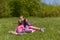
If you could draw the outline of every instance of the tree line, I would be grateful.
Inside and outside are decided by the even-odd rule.
[[[0,0],[0,18],[3,17],[19,17],[20,15],[29,16],[44,17],[56,17],[60,16],[60,5],[48,5],[44,3],[43,3],[39,0]]]

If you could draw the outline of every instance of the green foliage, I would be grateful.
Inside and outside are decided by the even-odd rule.
[[[10,14],[13,16],[25,15],[26,16],[35,16],[37,13],[37,11],[39,7],[38,8],[39,4],[40,3],[36,3],[40,1],[35,0],[16,0],[14,1],[10,1],[9,5],[11,9],[12,13]]]
[[[9,4],[11,12],[12,17],[13,16],[17,16],[16,17],[20,16],[20,2],[18,1],[11,1]]]
[[[44,17],[56,17],[60,16],[60,6],[54,5],[56,6],[52,5],[48,5],[43,3],[39,0],[0,0],[0,17],[11,17],[11,16],[15,17],[19,17],[21,15],[27,16],[31,16]]]
[[[0,1],[0,17],[3,17],[5,11],[5,7],[2,5],[4,5],[3,2],[5,1],[1,0],[3,1]]]

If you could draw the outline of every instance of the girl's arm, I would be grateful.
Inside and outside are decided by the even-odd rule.
[[[31,25],[27,19],[26,20],[27,25]]]

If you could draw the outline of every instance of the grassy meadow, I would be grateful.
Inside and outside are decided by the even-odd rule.
[[[27,18],[32,25],[35,26],[39,27],[40,28],[46,28],[45,32],[44,33],[39,31],[33,32],[35,33],[30,33],[23,35],[18,35],[8,34],[8,31],[11,30],[15,30],[16,26],[17,26],[18,18],[17,17],[14,17],[10,18],[0,18],[0,40],[60,40],[60,17],[55,17],[49,18],[45,18],[31,17],[27,17]]]

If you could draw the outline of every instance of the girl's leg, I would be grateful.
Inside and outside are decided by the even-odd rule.
[[[29,26],[29,29],[38,30],[42,29],[37,27],[32,26]]]
[[[15,31],[9,31],[9,33],[13,34],[17,34],[16,35],[20,33],[21,33],[24,28],[24,26],[22,25],[19,26],[18,25]]]
[[[40,28],[32,26],[30,26],[29,29],[37,30],[43,32],[44,32],[45,28]]]
[[[22,35],[27,33],[18,33],[15,31],[9,31],[8,33],[14,34],[17,35]]]
[[[27,33],[31,33],[32,31],[32,33],[36,30],[29,29],[24,31]]]
[[[33,32],[32,33],[36,31],[32,29],[31,29],[28,27],[26,27],[25,30],[25,32],[29,33]]]
[[[15,31],[10,31],[7,33],[9,33],[17,35],[18,33]]]

